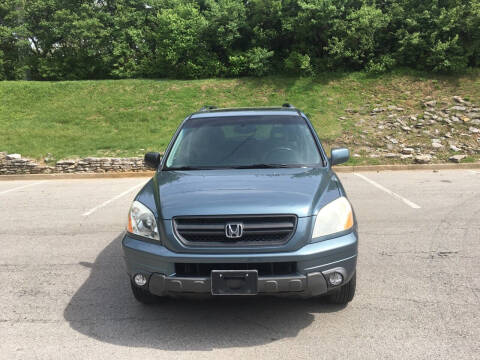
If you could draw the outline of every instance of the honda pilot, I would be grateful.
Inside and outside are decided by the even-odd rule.
[[[332,166],[349,160],[348,149],[333,149],[328,158],[311,123],[305,114],[288,103],[280,107],[221,109],[206,107],[186,118],[175,133],[163,156],[158,153],[146,153],[145,162],[156,169],[155,174],[137,194],[128,214],[128,225],[122,243],[127,270],[134,297],[142,303],[152,303],[162,297],[192,294],[206,294],[210,296],[249,295],[295,295],[303,297],[324,297],[333,304],[345,304],[352,300],[355,292],[358,240],[356,217],[344,189]]]

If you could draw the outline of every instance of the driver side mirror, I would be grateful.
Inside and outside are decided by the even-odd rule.
[[[346,148],[336,148],[331,150],[331,154],[330,161],[332,166],[335,165],[347,162],[349,159],[349,150]]]
[[[161,156],[160,153],[156,152],[149,152],[145,154],[144,159],[145,164],[148,166],[156,169],[159,165],[161,160]]]

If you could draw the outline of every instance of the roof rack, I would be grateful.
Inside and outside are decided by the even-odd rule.
[[[206,105],[202,107],[199,111],[200,112],[211,110],[217,109],[217,106],[210,105]]]
[[[301,111],[293,106],[292,104],[288,103],[284,103],[283,105],[282,103],[282,108],[287,108],[296,110],[296,111],[299,116],[303,116],[302,115]]]

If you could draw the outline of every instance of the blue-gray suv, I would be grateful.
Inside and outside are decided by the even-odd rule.
[[[146,153],[145,162],[158,170],[137,195],[129,212],[127,229],[122,243],[128,273],[135,298],[143,303],[152,303],[161,297],[190,294],[233,295],[274,295],[325,296],[332,303],[345,304],[352,300],[355,292],[358,239],[355,215],[341,182],[330,166],[348,161],[348,149],[333,149],[328,159],[312,125],[305,114],[287,103],[281,107],[220,109],[209,106],[187,117],[176,132],[163,157],[158,153]]]

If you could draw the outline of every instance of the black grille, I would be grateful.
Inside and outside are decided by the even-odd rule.
[[[175,231],[179,239],[184,243],[188,245],[220,246],[229,245],[243,246],[258,245],[277,245],[286,243],[294,233],[296,226],[297,219],[295,215],[267,215],[263,216],[235,216],[223,217],[213,216],[191,217],[178,217],[173,219],[173,223]],[[230,238],[226,236],[226,227],[230,223],[243,225],[243,235],[239,238]]]
[[[296,273],[296,262],[277,262],[275,263],[225,263],[227,264],[220,263],[216,264],[212,263],[175,263],[175,268],[176,276],[201,277],[209,277],[212,270],[257,270],[260,277],[261,276],[273,276],[292,275]]]

